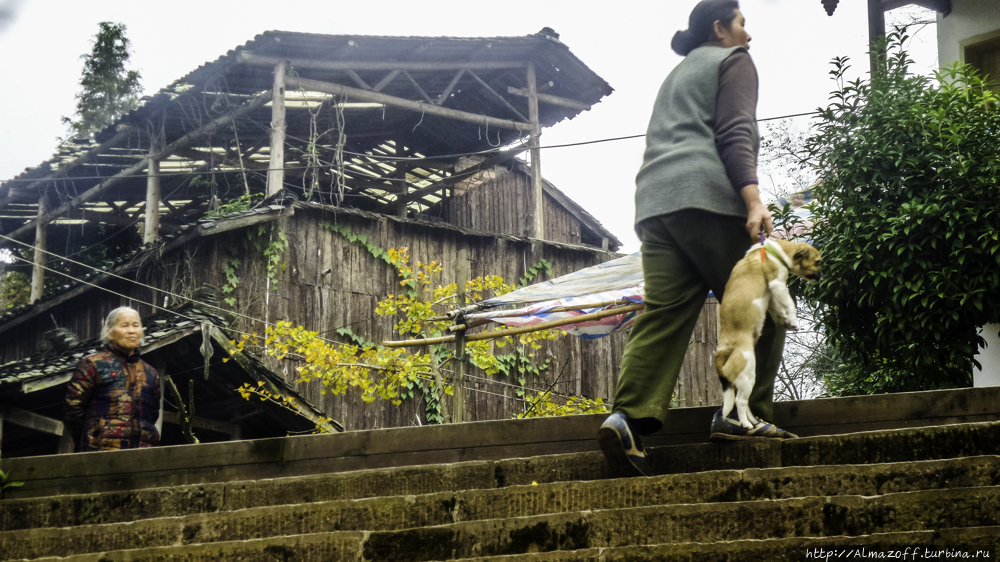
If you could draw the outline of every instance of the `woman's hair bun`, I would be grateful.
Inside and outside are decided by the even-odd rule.
[[[689,29],[676,32],[671,42],[671,48],[679,55],[686,56],[700,44],[700,42]]]

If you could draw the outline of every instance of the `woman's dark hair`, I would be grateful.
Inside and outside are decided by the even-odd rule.
[[[736,16],[736,10],[740,8],[738,0],[703,0],[695,6],[690,15],[688,29],[683,31],[678,31],[674,36],[671,43],[672,49],[681,56],[686,56],[693,50],[704,42],[715,40],[714,22],[719,20],[727,30],[731,25]]]

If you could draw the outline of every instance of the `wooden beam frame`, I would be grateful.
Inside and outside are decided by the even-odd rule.
[[[439,106],[443,106],[444,103],[450,95],[456,85],[466,71],[466,69],[462,68],[456,74],[442,93],[434,103]]]
[[[427,103],[434,103],[434,101],[426,92],[407,71],[403,70],[402,73],[408,80],[411,84],[418,92]]]
[[[493,167],[512,158],[528,149],[528,145],[522,145],[522,146],[506,151],[498,153],[496,155],[489,157],[482,162],[476,165],[465,169],[429,186],[417,189],[408,193],[397,200],[397,203],[407,203],[428,194],[449,186],[475,174]]]
[[[64,426],[63,422],[20,408],[10,405],[0,407],[0,419],[6,422],[46,434],[58,436],[62,436],[64,432]]]
[[[516,130],[522,132],[529,132],[533,129],[532,124],[440,107],[431,103],[424,103],[331,83],[296,77],[286,77],[286,88],[302,88],[306,90],[326,93],[339,96],[345,96],[354,100],[372,102],[451,119],[502,129]]]
[[[510,104],[502,95],[497,92],[484,81],[476,74],[469,69],[468,74],[473,77],[476,82],[486,89],[488,93],[518,117],[521,121],[530,122],[530,119],[524,117],[524,115]]]
[[[591,109],[592,105],[577,101],[548,94],[540,93],[536,93],[538,101],[582,111],[586,111]],[[524,97],[530,97],[530,92],[526,89],[512,87],[508,87],[508,93]]]
[[[371,87],[372,91],[379,92],[396,78],[402,71],[397,69],[390,72],[380,81],[372,88]]]
[[[355,83],[363,89],[368,90],[373,89],[353,70],[348,69],[344,71]]]
[[[400,70],[415,71],[430,71],[471,69],[476,70],[499,70],[524,69],[528,63],[522,62],[504,62],[494,61],[445,63],[405,62],[347,61],[334,61],[310,59],[283,59],[276,57],[262,56],[245,50],[238,53],[238,61],[242,64],[274,67],[279,61],[286,60],[296,69],[304,69],[338,71],[350,70],[373,71],[383,70],[390,71]]]
[[[196,416],[192,418],[190,424],[193,429],[203,429],[229,435],[238,439],[241,433],[241,429],[239,425]],[[178,412],[165,412],[163,414],[163,422],[178,425],[183,425]]]
[[[187,147],[201,137],[212,134],[220,128],[254,110],[265,105],[272,97],[272,92],[265,92],[250,100],[238,108],[232,113],[221,116],[192,132],[171,143],[159,151],[151,158],[146,158],[91,188],[43,216],[29,222],[7,235],[13,239],[28,232],[39,222],[50,222],[83,203],[97,198],[119,183],[145,170],[150,160],[163,160],[181,148]]]

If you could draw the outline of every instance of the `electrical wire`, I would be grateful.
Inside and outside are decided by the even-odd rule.
[[[106,292],[153,308],[158,308],[155,304],[144,301],[142,299],[125,295],[57,270],[44,266],[40,266],[45,270],[55,273]],[[238,315],[266,325],[275,325],[252,317],[225,310],[217,306],[202,302],[165,291],[160,292],[207,307]],[[466,379],[479,379],[493,384],[526,390],[540,392],[539,389],[518,386],[508,383],[465,374]],[[137,285],[159,291],[160,289],[78,262],[73,262]],[[508,396],[466,386],[461,387],[467,390],[526,402],[526,399],[513,396]],[[165,311],[186,320],[196,323],[201,324],[203,320],[187,316],[171,309],[160,307]],[[227,331],[241,335],[254,336],[257,335],[227,327]],[[340,345],[345,344],[324,338],[317,338],[323,341]],[[14,255],[15,259],[31,264],[32,262],[22,257]],[[571,396],[553,392],[548,393],[564,398],[568,398]],[[23,245],[28,245],[1,235],[0,238],[11,240]],[[431,378],[424,375],[417,375],[425,380],[433,382]],[[45,253],[58,256],[56,254],[41,250]]]
[[[504,151],[503,146],[477,151],[430,156],[410,157],[361,153],[346,150],[342,153],[384,162],[407,162],[446,159],[496,153]],[[333,168],[338,165],[334,163],[327,163],[320,166],[289,166],[263,169],[240,167],[235,167],[225,170],[213,170],[201,172],[165,172],[158,175],[162,178],[252,172],[266,173],[272,171],[292,171]],[[641,138],[646,134],[633,135],[607,138],[555,145],[540,146],[541,150],[548,149],[561,148]],[[112,176],[75,176],[71,178],[56,178],[12,179],[3,181],[2,184],[24,182],[81,180],[106,180]],[[818,114],[819,111],[808,112],[758,119],[757,122],[763,122]],[[518,149],[523,143],[511,145],[506,150]],[[305,140],[286,134],[286,138],[305,142]]]
[[[34,246],[0,234],[0,238],[33,249],[62,260],[136,285],[159,292],[171,297],[230,314],[269,326],[275,325],[263,320],[214,305],[170,292],[117,274],[91,265],[73,260],[55,253]],[[75,277],[69,274],[43,266],[47,270],[60,274],[76,281],[100,288],[96,285]],[[30,263],[32,262],[13,254],[14,258]],[[157,305],[133,299],[143,303],[157,309]],[[335,343],[341,344],[332,340],[323,340]]]
[[[142,304],[153,308],[157,308],[155,304],[149,303],[138,298],[122,294],[100,286],[83,279],[77,278],[71,275],[48,267],[40,264],[41,268],[47,271],[61,275],[70,279],[90,286],[122,298]],[[190,317],[168,308],[159,307],[165,311],[186,320],[200,324],[206,320],[203,320]],[[231,328],[227,328],[227,330],[236,333],[251,336],[252,334]],[[32,262],[22,257],[14,255],[13,258],[32,265]]]

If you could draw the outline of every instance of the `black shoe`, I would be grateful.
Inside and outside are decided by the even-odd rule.
[[[735,407],[728,417],[723,417],[721,409],[716,412],[712,419],[710,441],[729,441],[767,438],[776,439],[798,438],[796,434],[789,432],[757,417],[757,423],[753,428],[747,429],[740,424]]]
[[[647,461],[646,455],[638,435],[634,433],[625,415],[620,413],[612,413],[602,425],[598,433],[598,442],[605,456],[610,464],[617,467],[630,466],[645,476],[653,476],[652,471]]]

